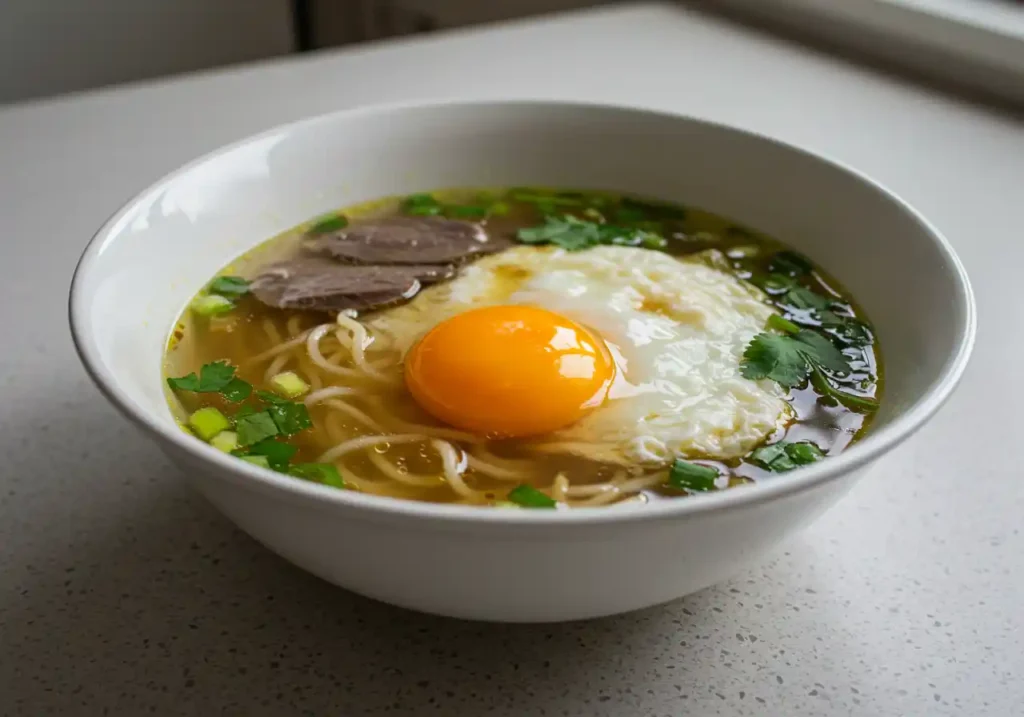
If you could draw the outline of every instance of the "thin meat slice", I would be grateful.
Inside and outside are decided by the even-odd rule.
[[[452,266],[412,265],[390,266],[363,266],[340,264],[329,259],[316,257],[305,257],[268,265],[252,282],[249,288],[254,296],[263,303],[276,308],[327,311],[339,311],[351,309],[365,311],[392,305],[411,298],[423,284],[444,280],[454,275],[455,271]]]
[[[310,240],[306,244],[306,248],[344,262],[360,264],[443,264],[460,263],[507,248],[511,243],[506,239],[489,237],[482,226],[473,223],[436,217],[413,217],[397,216],[355,224],[330,235]]]

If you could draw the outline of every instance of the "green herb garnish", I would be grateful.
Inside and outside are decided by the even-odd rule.
[[[800,276],[808,274],[812,271],[813,267],[810,261],[805,257],[793,251],[788,250],[784,250],[776,253],[772,258],[769,264],[769,271],[792,277]]]
[[[757,380],[768,378],[787,388],[798,386],[807,379],[812,369],[817,366],[836,373],[847,374],[853,372],[846,359],[830,341],[816,332],[808,329],[801,329],[795,333],[777,334],[766,332],[756,335],[745,350],[741,364],[741,373],[746,379]]]
[[[340,230],[348,226],[348,220],[342,213],[335,212],[324,215],[314,221],[307,230],[307,234],[322,234]]]
[[[171,389],[198,392],[218,392],[225,388],[231,381],[235,373],[235,368],[226,362],[220,361],[202,365],[198,378],[194,372],[182,377],[166,379]]]
[[[337,488],[345,488],[346,485],[336,466],[326,463],[307,463],[303,464],[297,464],[288,468],[287,473],[290,475],[311,481],[320,483]]]
[[[832,305],[833,300],[802,286],[794,286],[788,290],[780,301],[799,310],[824,310]]]
[[[686,218],[686,210],[679,206],[662,202],[625,197],[621,200],[617,212],[617,217],[621,219],[621,214],[625,209],[630,217],[639,214],[642,218],[658,220],[668,220],[681,221]]]
[[[401,210],[406,214],[424,216],[431,216],[441,214],[443,209],[440,203],[430,194],[415,194],[407,197],[402,201]]]
[[[263,390],[256,390],[256,397],[263,402],[273,404],[283,404],[292,403],[288,399],[271,392]]]
[[[620,227],[583,220],[571,215],[547,216],[543,225],[521,229],[517,233],[517,238],[520,242],[528,244],[551,244],[569,251],[579,251],[603,244],[635,246],[644,246],[648,248],[663,248],[667,242],[664,238],[652,232],[640,229]]]
[[[234,376],[220,391],[220,394],[229,401],[234,402],[239,402],[244,400],[250,396],[252,392],[252,386],[247,382]]]
[[[510,193],[510,197],[516,201],[549,207],[561,206],[568,207],[577,207],[584,206],[585,202],[583,198],[576,196],[570,196],[557,193],[525,188],[513,189]]]
[[[175,390],[183,390],[201,393],[219,393],[229,401],[238,402],[247,398],[252,392],[252,386],[247,382],[235,376],[235,368],[226,362],[219,361],[202,365],[198,378],[194,372],[185,376],[167,379],[168,385]]]
[[[229,298],[238,297],[245,295],[249,292],[250,282],[243,278],[235,276],[220,276],[213,280],[210,284],[207,289],[209,293],[218,295]]]
[[[264,410],[245,415],[240,418],[236,416],[235,424],[239,445],[244,447],[253,445],[279,434],[279,429],[274,419],[268,411]]]
[[[239,451],[237,455],[260,455],[266,457],[271,468],[278,471],[283,471],[298,449],[297,447],[271,438],[266,438],[251,445],[244,451]]]
[[[837,389],[819,368],[815,367],[811,375],[811,382],[819,392],[854,410],[865,411],[872,411],[877,410],[879,403],[874,398],[856,395]]]
[[[716,489],[715,481],[720,475],[718,470],[712,467],[689,462],[682,459],[676,459],[671,467],[668,478],[668,484],[675,488],[692,492],[704,492]]]
[[[522,507],[529,508],[555,508],[557,505],[556,501],[541,491],[527,484],[520,484],[509,492],[507,496],[508,500]]]
[[[488,213],[488,208],[483,206],[463,205],[455,205],[446,208],[444,212],[446,216],[454,218],[467,219],[480,219],[485,217]]]
[[[870,345],[873,340],[869,329],[863,322],[853,317],[841,316],[829,311],[818,312],[816,317],[823,327],[842,342],[847,345],[859,348]]]
[[[285,402],[271,404],[266,411],[272,418],[280,434],[287,436],[295,434],[310,427],[312,423],[306,406],[302,403]]]
[[[810,442],[802,442],[790,443],[783,440],[776,443],[758,448],[747,458],[750,462],[772,472],[785,472],[794,469],[799,466],[809,464],[824,458],[824,454],[818,446]]]
[[[561,217],[546,217],[544,225],[536,227],[520,229],[517,233],[517,239],[521,242],[529,244],[553,244],[569,251],[575,251],[590,248],[599,244],[601,240],[599,225],[592,222],[585,221],[569,215],[565,215]]]

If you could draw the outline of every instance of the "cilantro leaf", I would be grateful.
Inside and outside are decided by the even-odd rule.
[[[315,482],[319,482],[337,488],[345,488],[346,485],[336,466],[328,463],[307,463],[303,464],[297,464],[288,468],[287,473],[290,475]]]
[[[252,392],[252,386],[247,382],[237,377],[233,377],[219,392],[227,400],[233,402],[239,402],[244,400],[250,396]]]
[[[569,251],[577,251],[598,245],[602,238],[598,224],[581,220],[570,215],[559,217],[547,216],[542,226],[520,229],[517,233],[517,239],[521,242],[529,244],[553,244]]]
[[[800,286],[793,286],[786,293],[782,300],[786,304],[800,310],[823,310],[828,308],[833,303],[832,300],[807,288]]]
[[[741,375],[750,380],[771,379],[788,389],[802,384],[816,365],[835,373],[848,374],[853,370],[844,356],[828,339],[813,330],[801,329],[797,333],[780,335],[766,332],[756,335],[745,350],[741,364]]]
[[[236,429],[239,445],[244,446],[251,446],[265,439],[278,435],[279,431],[276,423],[268,411],[259,411],[236,419]]]
[[[641,228],[628,228],[583,220],[571,215],[547,216],[543,225],[521,229],[517,233],[517,238],[520,242],[528,244],[551,244],[569,251],[577,251],[603,244],[631,246],[640,246],[653,249],[663,248],[668,242],[657,233]]]
[[[225,361],[219,361],[202,365],[198,378],[194,372],[179,378],[168,378],[167,382],[172,389],[199,392],[218,392],[225,388],[232,380],[236,369]]]
[[[286,468],[288,463],[297,451],[298,447],[275,440],[272,438],[266,438],[255,443],[249,446],[243,455],[261,455],[267,458],[271,468],[278,471],[282,471]]]
[[[810,371],[804,354],[800,351],[796,341],[791,336],[768,333],[762,333],[755,336],[745,350],[741,364],[741,376],[751,380],[771,379],[788,389],[800,384],[806,379]]]
[[[791,277],[802,276],[810,273],[813,268],[811,262],[805,257],[795,252],[788,250],[784,250],[776,253],[772,258],[769,264],[769,271]]]
[[[223,360],[202,365],[200,370],[198,391],[203,392],[217,392],[224,388],[233,379],[235,372],[235,368]]]
[[[704,492],[716,489],[715,481],[719,476],[719,471],[715,468],[686,461],[682,459],[676,459],[669,472],[668,483],[672,487],[693,492]]]
[[[870,331],[865,323],[854,317],[841,316],[829,311],[821,311],[817,317],[821,324],[844,344],[855,347],[863,347],[872,344],[872,337]]]
[[[182,377],[167,377],[167,383],[172,389],[176,390],[199,391],[199,379],[194,372]]]
[[[784,440],[773,444],[761,447],[752,452],[748,459],[752,463],[764,469],[774,472],[786,472],[802,465],[808,465],[824,458],[824,454],[816,444],[806,441],[791,443]]]
[[[235,276],[221,276],[214,279],[208,287],[208,292],[214,294],[230,298],[242,296],[248,293],[250,282],[243,278]]]
[[[809,362],[836,373],[847,374],[852,372],[849,362],[837,348],[826,338],[816,331],[805,329],[794,335],[793,340],[801,344],[800,350]]]
[[[782,274],[772,273],[765,277],[757,277],[754,281],[754,283],[771,295],[777,295],[786,293],[796,285],[793,279]]]
[[[286,436],[295,434],[310,427],[312,423],[306,406],[301,403],[284,402],[273,404],[266,409],[266,413],[270,415],[279,433]]]
[[[680,221],[685,219],[687,214],[686,209],[677,205],[663,202],[626,197],[621,200],[619,207],[619,212],[625,210],[631,214],[639,214],[643,218],[659,220],[669,220]]]
[[[289,400],[271,392],[263,390],[257,390],[256,393],[257,398],[267,403],[278,404],[290,403]]]
[[[524,508],[555,508],[557,505],[556,501],[544,493],[529,485],[525,484],[520,484],[509,492],[507,496],[508,500]]]

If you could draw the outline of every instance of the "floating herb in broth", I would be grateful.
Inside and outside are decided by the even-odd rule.
[[[806,257],[753,230],[696,208],[612,193],[523,188],[438,191],[376,201],[331,212],[270,241],[231,265],[196,297],[173,332],[167,354],[168,385],[184,427],[220,449],[270,470],[334,487],[431,502],[459,502],[526,509],[596,505],[664,497],[677,499],[768,479],[842,451],[868,428],[882,388],[880,356],[870,324],[843,287]],[[583,256],[606,246],[657,252],[706,265],[756,286],[774,309],[744,347],[736,370],[745,380],[779,386],[791,417],[743,455],[726,457],[690,452],[676,456],[654,471],[642,464],[609,463],[578,450],[569,454],[536,452],[539,438],[482,434],[472,442],[460,442],[464,427],[445,424],[410,398],[401,380],[401,362],[391,365],[382,320],[424,291],[472,275],[476,261],[493,268],[494,286],[509,294],[525,282],[543,279],[534,268],[499,261],[515,249]],[[319,291],[267,293],[266,267],[304,255],[313,246],[320,252],[288,268]],[[380,261],[382,243],[412,236],[410,259]],[[374,279],[331,285],[322,272],[338,265],[337,276],[356,276],[364,265]],[[671,298],[646,298],[642,310],[671,315]],[[343,259],[333,244],[340,237],[348,240]],[[428,260],[416,265],[417,250]],[[588,327],[577,326],[586,341]]]

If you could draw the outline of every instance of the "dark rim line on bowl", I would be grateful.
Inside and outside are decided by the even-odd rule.
[[[221,469],[231,479],[251,489],[322,499],[349,508],[365,509],[384,517],[442,519],[455,522],[573,524],[590,524],[671,518],[781,499],[852,471],[895,446],[917,431],[945,402],[959,383],[968,361],[976,334],[976,307],[971,287],[963,266],[946,238],[910,205],[876,181],[837,160],[752,131],[686,115],[638,107],[581,102],[519,99],[502,101],[420,102],[381,104],[330,112],[280,125],[213,150],[176,169],[132,197],[106,221],[87,244],[73,274],[69,302],[69,317],[75,349],[92,381],[121,413],[156,437],[162,438]],[[102,362],[88,332],[84,332],[86,316],[77,295],[82,291],[82,277],[99,258],[107,241],[141,199],[161,192],[179,177],[201,165],[251,142],[335,119],[338,115],[359,116],[385,115],[397,111],[511,106],[525,107],[580,109],[652,115],[663,118],[683,120],[769,143],[800,154],[857,178],[900,208],[931,235],[947,264],[957,273],[963,291],[956,301],[965,311],[965,330],[959,345],[925,395],[885,427],[873,431],[841,454],[778,478],[719,491],[633,507],[606,506],[554,511],[504,510],[423,502],[385,497],[332,488],[259,469],[192,438],[134,401],[112,380],[108,382],[103,375]]]

